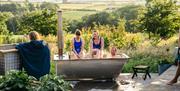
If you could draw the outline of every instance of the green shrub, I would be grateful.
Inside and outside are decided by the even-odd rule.
[[[10,17],[11,18],[13,16],[12,13],[6,12],[2,12],[4,13],[0,13],[0,26],[1,24],[0,28],[0,32],[1,36],[3,34],[8,34],[9,32],[7,27],[8,27],[6,24],[6,23]]]
[[[27,91],[31,89],[32,88],[34,88],[30,86],[33,84],[33,80],[37,80],[33,77],[29,76],[23,72],[12,71],[10,72],[4,76],[0,78],[1,81],[0,86],[0,90],[3,91]]]
[[[41,83],[38,89],[38,91],[70,91],[71,87],[69,83],[64,81],[62,78],[63,77],[60,77],[52,75],[46,75],[40,78],[40,83]]]
[[[140,65],[146,65],[150,66],[150,72],[156,73],[158,70],[158,65],[164,63],[172,64],[174,61],[173,52],[174,54],[174,47],[169,47],[166,45],[159,47],[154,47],[150,46],[146,47],[139,47],[136,49],[134,49],[124,50],[125,53],[130,56],[130,58],[128,62],[128,63],[125,64],[123,68],[123,72],[127,72],[129,73],[133,72],[132,69],[133,66]]]
[[[110,43],[108,36],[103,36],[104,40],[104,49],[108,49],[110,45],[109,41]]]
[[[26,13],[21,17],[20,24],[18,27],[19,31],[19,34],[25,34],[30,32],[31,31],[36,31],[42,34],[43,35],[53,34],[55,35],[57,31],[57,17],[55,16],[56,14],[56,12],[52,10],[51,11],[49,10],[36,10],[38,11],[34,11]]]
[[[65,43],[65,51],[66,51],[70,52],[71,50],[71,39],[67,39]]]
[[[51,65],[50,70],[50,74],[54,74],[55,76],[56,72],[56,65],[54,59],[53,61],[52,59],[51,63],[50,67]],[[54,56],[54,55],[53,54],[53,56]]]
[[[9,34],[7,35],[0,35],[0,44],[8,44],[19,43],[26,42],[29,40],[22,35],[17,35]]]
[[[40,78],[40,80],[37,80],[33,77],[29,76],[23,71],[10,71],[9,73],[4,76],[1,76],[0,79],[0,90],[3,91],[70,91],[71,87],[69,82],[64,81],[62,77],[60,77],[53,75],[46,75]]]
[[[123,68],[123,72],[128,73],[132,73],[133,72],[132,67],[138,65],[146,65],[150,66],[150,72],[152,72],[156,73],[158,70],[157,71],[158,67],[158,62],[161,61],[160,57],[152,55],[146,54],[137,54],[133,56],[132,56],[130,60],[129,60],[127,64],[125,64]]]
[[[140,35],[136,34],[127,34],[125,40],[126,38],[126,46],[127,44],[126,48],[137,48],[140,44],[142,41],[142,39]]]

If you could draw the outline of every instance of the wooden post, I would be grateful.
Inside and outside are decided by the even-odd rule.
[[[57,12],[58,16],[58,21],[57,19],[58,23],[58,30],[57,34],[58,40],[58,50],[59,60],[62,60],[63,58],[63,53],[64,41],[62,27],[62,11],[60,10]]]

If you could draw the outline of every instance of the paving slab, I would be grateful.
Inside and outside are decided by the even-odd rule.
[[[155,79],[148,85],[143,87],[140,91],[180,91],[180,78],[177,83],[171,86],[172,85],[167,85],[167,84],[175,75],[177,68],[176,66],[171,66],[170,68],[161,75]]]
[[[131,79],[132,75],[132,73],[121,73],[117,80],[117,82],[119,82],[122,80],[129,82],[131,84],[123,85],[122,85],[119,83],[118,84],[113,82],[93,82],[89,81],[91,82],[86,81],[84,82],[79,82],[75,84],[77,85],[75,85],[73,90],[71,91],[139,91],[145,86],[149,85],[153,79],[157,78],[159,75],[156,73],[150,73],[152,77],[152,79],[147,78],[146,80],[143,80],[142,75],[143,77],[144,73],[138,73],[138,77],[136,77],[133,79]]]

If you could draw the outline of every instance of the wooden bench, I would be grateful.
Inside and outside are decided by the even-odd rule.
[[[148,74],[149,78],[151,78],[151,76],[149,72],[149,68],[151,67],[144,65],[139,65],[137,66],[132,67],[134,72],[132,78],[132,79],[136,76],[137,78],[137,73],[140,72],[146,73],[143,75],[143,79],[146,80]]]

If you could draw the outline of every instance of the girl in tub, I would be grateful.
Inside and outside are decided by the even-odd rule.
[[[113,45],[110,51],[111,53],[111,57],[113,58],[117,56],[117,48],[114,46]]]
[[[76,59],[83,58],[84,55],[83,50],[84,46],[84,42],[81,37],[81,33],[78,29],[77,31],[76,29],[75,36],[72,40],[72,50],[71,59]]]
[[[93,37],[91,41],[90,42],[90,50],[92,58],[102,58],[103,56],[104,43],[104,39],[101,37],[99,35],[97,31],[93,31]]]
[[[109,56],[108,54],[108,58],[120,58],[125,57],[123,53],[118,53],[117,55],[117,47],[115,46],[111,46]]]

